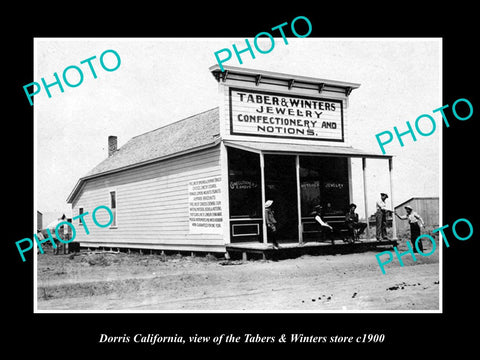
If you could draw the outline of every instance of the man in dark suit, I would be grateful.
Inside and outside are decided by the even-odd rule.
[[[359,222],[359,218],[357,212],[356,214],[355,210],[357,206],[354,203],[350,204],[349,209],[345,217],[345,221],[347,226],[349,229],[351,234],[354,235],[356,230],[358,230],[357,234],[355,235],[360,236],[364,232],[367,225],[366,223]],[[355,236],[353,236],[354,241],[355,240]]]

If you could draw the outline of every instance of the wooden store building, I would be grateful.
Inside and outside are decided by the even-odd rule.
[[[322,205],[326,222],[341,225],[352,196],[351,158],[362,158],[364,185],[366,189],[365,167],[367,158],[382,158],[388,160],[390,175],[392,170],[392,156],[364,152],[349,146],[349,123],[348,104],[350,95],[360,84],[226,66],[224,72],[215,64],[210,70],[218,85],[219,106],[135,137],[117,150],[117,137],[109,136],[109,156],[78,181],[67,200],[72,206],[73,216],[92,210],[100,205],[108,205],[113,212],[114,220],[108,228],[90,227],[90,235],[77,230],[77,239],[82,247],[98,247],[223,253],[237,249],[268,249],[264,205],[267,200],[272,200],[277,222],[277,241],[291,247],[318,240],[318,232],[311,214],[315,205]],[[367,215],[367,200],[364,194]]]

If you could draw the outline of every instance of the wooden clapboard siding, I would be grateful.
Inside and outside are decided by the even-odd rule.
[[[86,235],[81,225],[75,219],[74,224],[77,230],[77,239],[82,246],[131,247],[158,249],[174,249],[198,251],[224,251],[224,236],[215,234],[189,234],[188,191],[188,181],[221,175],[220,166],[220,149],[218,145],[208,149],[139,167],[103,175],[86,181],[72,205],[74,216],[78,214],[81,207],[90,213],[99,205],[110,205],[110,191],[116,191],[117,217],[117,227],[100,228],[94,225],[89,214],[85,218],[91,234]],[[107,211],[99,210],[97,218],[101,224],[108,223]]]
[[[126,248],[139,249],[152,250],[180,251],[188,251],[211,252],[225,252],[225,245],[218,245],[218,243],[212,244],[203,244],[199,245],[193,244],[189,244],[185,245],[176,243],[174,244],[166,244],[164,243],[160,244],[126,243],[110,243],[106,244],[102,242],[91,242],[81,245],[90,248],[106,247],[107,248]]]
[[[395,210],[402,216],[406,215],[406,210],[405,212],[404,206],[411,206],[415,212],[416,212],[421,216],[425,223],[428,228],[435,228],[439,226],[439,197],[414,197],[405,201],[400,204],[395,206]],[[397,229],[398,232],[401,233],[409,232],[410,226],[408,222],[409,221],[396,219]]]

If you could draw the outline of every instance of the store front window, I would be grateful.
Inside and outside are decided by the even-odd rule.
[[[263,234],[262,229],[263,216],[262,211],[263,207],[261,201],[262,197],[261,188],[260,158],[259,154],[228,147],[229,186],[230,224],[231,242],[248,242],[250,241],[261,242]]]
[[[300,180],[301,202],[302,226],[304,240],[318,239],[318,227],[313,218],[312,213],[316,205],[322,205],[322,218],[332,225],[343,222],[345,213],[349,203],[349,194],[348,159],[341,157],[300,156]]]
[[[228,148],[229,172],[230,211],[231,218],[253,218],[262,217],[261,194],[260,163],[259,155],[255,153],[245,151],[233,148]]]
[[[325,216],[332,215],[344,215],[348,206],[349,200],[348,169],[348,159],[341,157],[300,156],[300,178],[301,200],[301,209],[302,217],[309,216],[316,205],[321,205]]]
[[[298,206],[297,189],[300,189],[301,211],[301,220],[304,237],[315,236],[316,228],[312,213],[316,205],[321,205],[323,209],[322,215],[326,221],[343,222],[349,202],[349,189],[348,158],[340,157],[310,156],[299,156],[300,174],[300,184],[297,186],[296,169],[296,155],[290,155],[264,154],[265,200],[273,200],[273,208],[277,222],[277,240],[289,242],[298,241]],[[256,153],[228,147],[230,221],[232,242],[263,241],[262,229],[263,219],[263,211],[261,182],[260,155]]]

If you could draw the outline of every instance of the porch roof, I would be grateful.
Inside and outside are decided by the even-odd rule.
[[[345,157],[372,158],[391,159],[393,155],[385,155],[369,152],[351,147],[331,146],[326,145],[308,144],[283,143],[269,142],[245,141],[229,140],[224,140],[225,145],[249,151],[258,152],[289,153],[294,153],[323,155]]]

